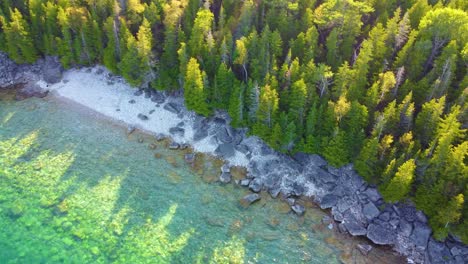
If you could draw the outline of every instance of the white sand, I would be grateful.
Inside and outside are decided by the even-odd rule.
[[[164,104],[158,107],[149,98],[145,98],[144,95],[138,96],[133,95],[136,89],[127,84],[121,77],[113,77],[111,83],[108,77],[109,72],[103,66],[97,66],[92,68],[74,69],[66,71],[63,77],[63,81],[57,84],[49,85],[42,81],[38,81],[38,85],[53,92],[62,97],[80,104],[106,116],[151,133],[168,135],[175,141],[179,143],[187,143],[193,146],[196,151],[204,153],[213,154],[217,146],[216,142],[211,136],[197,142],[193,142],[193,121],[194,113],[184,110],[185,115],[181,117],[164,109]],[[249,161],[243,153],[236,151],[235,156],[227,160],[230,165],[247,167]],[[183,137],[179,136],[173,136],[169,133],[169,129],[177,126],[180,122],[184,122],[185,133]],[[149,117],[149,120],[145,121],[141,120],[137,117],[140,113]],[[179,98],[175,98],[169,97],[165,103],[169,101],[182,100]],[[129,103],[130,100],[135,100],[134,104]],[[98,71],[103,72],[98,75]],[[149,113],[154,110],[152,114]]]

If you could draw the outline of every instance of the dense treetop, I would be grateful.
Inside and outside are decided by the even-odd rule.
[[[429,216],[437,238],[444,239],[450,231],[468,242],[468,171],[467,167],[468,145],[466,130],[468,123],[467,109],[468,83],[468,0],[243,0],[28,0],[0,0],[0,49],[5,51],[18,63],[34,62],[41,55],[59,55],[64,66],[103,64],[114,73],[122,75],[132,85],[170,91],[184,89],[187,107],[203,115],[208,115],[215,109],[225,109],[231,116],[233,125],[247,127],[273,147],[285,153],[304,152],[322,154],[335,167],[354,161],[356,170],[369,182],[378,185],[388,202],[413,202]]]

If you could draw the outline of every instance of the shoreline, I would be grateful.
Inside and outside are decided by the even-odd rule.
[[[408,262],[419,263],[437,263],[451,260],[455,263],[463,263],[463,259],[468,253],[468,248],[457,241],[438,242],[431,238],[431,230],[423,213],[408,205],[385,203],[377,190],[363,181],[350,164],[339,169],[332,167],[322,158],[316,155],[298,154],[293,157],[278,153],[267,146],[257,137],[246,137],[244,130],[233,129],[229,125],[229,117],[219,112],[214,117],[204,118],[186,110],[183,104],[183,98],[167,96],[163,93],[154,91],[141,91],[137,96],[135,90],[125,83],[121,77],[111,76],[101,65],[92,68],[74,69],[65,72],[62,82],[49,85],[39,79],[36,84],[46,90],[50,90],[54,96],[62,97],[108,118],[128,126],[137,128],[155,136],[163,134],[172,138],[176,143],[193,145],[194,151],[221,157],[231,165],[246,167],[248,173],[246,178],[238,183],[255,193],[265,191],[275,198],[280,195],[285,199],[290,198],[292,210],[298,214],[302,214],[305,208],[294,203],[301,195],[311,199],[324,210],[331,209],[331,214],[339,231],[353,236],[366,237],[376,245],[389,245],[397,252],[408,258]],[[230,177],[225,180],[230,182]]]

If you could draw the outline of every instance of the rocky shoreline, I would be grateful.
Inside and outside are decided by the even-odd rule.
[[[329,210],[333,218],[328,220],[342,232],[357,236],[365,236],[376,245],[389,245],[397,252],[407,257],[409,263],[465,263],[468,258],[468,247],[456,238],[451,236],[444,242],[438,242],[431,235],[432,231],[428,225],[426,216],[412,205],[402,204],[386,204],[376,188],[367,184],[353,169],[352,165],[337,168],[331,167],[321,156],[299,153],[292,157],[274,151],[257,137],[251,136],[247,137],[246,130],[233,128],[229,125],[230,119],[225,112],[216,112],[213,117],[204,118],[186,110],[180,95],[170,95],[152,90],[136,90],[132,95],[133,99],[124,102],[133,105],[138,100],[150,101],[162,110],[170,113],[182,121],[170,127],[165,135],[158,133],[156,137],[170,136],[174,141],[170,148],[177,149],[186,147],[188,143],[207,142],[214,146],[213,154],[225,159],[227,163],[220,172],[220,182],[227,183],[231,181],[230,166],[234,157],[241,156],[248,173],[246,178],[236,183],[250,189],[254,193],[244,198],[246,202],[253,203],[261,197],[254,194],[263,191],[268,192],[272,197],[286,199],[295,213],[299,215],[304,214],[305,207],[296,203],[297,198],[304,196],[311,197],[322,209]],[[10,87],[23,84],[16,99],[24,99],[31,96],[44,97],[48,92],[49,85],[67,81],[62,79],[63,70],[56,58],[49,57],[41,60],[32,65],[17,65],[4,54],[0,52],[0,87]],[[109,83],[122,82],[121,78],[111,75],[100,67],[95,74],[104,74]],[[139,113],[135,116],[141,124],[152,122],[151,112]],[[368,245],[363,245],[361,251],[371,250]],[[130,124],[129,131],[139,126]],[[191,157],[185,157],[189,162]],[[118,112],[120,108],[113,110]]]

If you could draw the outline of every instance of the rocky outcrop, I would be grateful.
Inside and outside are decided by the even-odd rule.
[[[0,88],[8,87],[20,84],[33,83],[41,79],[50,84],[59,82],[62,78],[63,69],[57,57],[52,57],[48,56],[43,59],[39,59],[35,64],[17,64],[13,61],[4,53],[0,51]]]
[[[21,88],[16,91],[16,94],[15,99],[21,101],[19,100],[24,100],[31,97],[43,98],[43,97],[47,96],[48,92],[47,90],[44,90],[40,87],[34,83],[30,82],[26,84]]]

